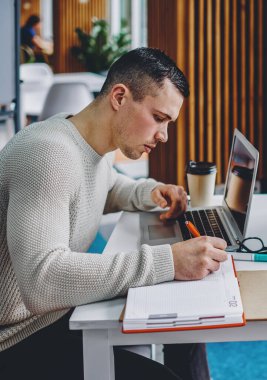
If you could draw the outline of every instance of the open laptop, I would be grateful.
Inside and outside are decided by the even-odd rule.
[[[189,208],[187,212],[181,217],[169,221],[165,225],[159,218],[160,212],[144,212],[140,214],[141,243],[150,245],[171,244],[181,241],[190,239],[192,237],[185,225],[186,220],[191,221],[198,229],[201,235],[216,236],[225,239],[227,243],[227,250],[232,251],[238,249],[238,241],[242,241],[245,237],[256,178],[259,157],[259,153],[255,147],[236,129],[234,133],[228,168],[226,181],[224,191],[223,201],[221,205],[201,208]]]

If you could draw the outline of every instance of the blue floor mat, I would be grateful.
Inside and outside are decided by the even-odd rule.
[[[207,344],[208,357],[211,375],[212,380],[267,380],[267,341],[259,341],[257,342],[244,342],[222,343],[211,343]]]
[[[95,239],[92,243],[87,252],[90,253],[96,253],[101,254],[103,251],[107,243],[107,242],[99,232],[98,232]]]

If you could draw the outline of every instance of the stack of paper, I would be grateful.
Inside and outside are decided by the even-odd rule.
[[[195,281],[175,281],[152,286],[133,288],[129,289],[123,323],[123,332],[127,333],[140,332],[168,331],[192,329],[211,328],[234,326],[243,326],[245,322],[239,288],[232,258],[229,254],[228,260],[220,265],[220,269],[201,280]]]

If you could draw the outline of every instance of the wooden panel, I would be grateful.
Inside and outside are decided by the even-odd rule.
[[[265,103],[263,100],[264,93],[263,92],[263,84],[265,84],[265,88],[267,88],[267,80],[266,73],[263,77],[263,67],[266,67],[267,63],[266,56],[266,51],[263,55],[263,46],[267,44],[267,33],[263,34],[263,21],[265,15],[265,21],[266,23],[267,8],[264,9],[263,4],[263,0],[259,0],[257,6],[258,4],[258,10],[256,20],[258,26],[258,30],[256,32],[257,40],[257,44],[255,47],[255,52],[258,48],[258,55],[259,59],[255,63],[255,70],[257,73],[257,88],[256,97],[257,111],[255,114],[255,123],[258,128],[258,139],[257,143],[261,154],[260,156],[259,169],[259,177],[265,179],[265,184],[267,181],[267,140],[267,136],[264,130],[266,131],[267,121],[266,111],[267,98],[265,93]],[[265,192],[267,192],[267,185],[265,185]],[[264,109],[264,102],[266,107]],[[266,8],[266,1],[265,6]]]
[[[206,63],[207,77],[207,93],[206,100],[207,124],[206,122],[207,136],[206,146],[207,154],[205,159],[209,161],[213,161],[213,114],[214,108],[213,110],[214,105],[213,90],[213,48],[212,39],[213,33],[212,26],[212,22],[213,14],[212,16],[213,1],[207,1],[207,17],[206,21],[207,29],[207,37],[206,44],[207,56],[206,60],[207,64]]]
[[[23,26],[27,20],[31,15],[36,15],[40,16],[40,0],[21,0],[21,12],[20,25]]]
[[[241,79],[240,77],[241,95],[241,105],[240,103],[241,109],[240,113],[241,115],[241,123],[240,127],[242,134],[246,134],[247,125],[246,120],[246,84],[246,68],[248,61],[247,63],[246,54],[246,42],[247,44],[246,35],[246,0],[241,0],[240,18],[241,23],[240,28],[240,45],[241,49],[240,54],[242,64],[240,65]]]
[[[205,60],[204,53],[205,55],[204,42],[204,38],[200,38],[197,45],[198,53],[196,58],[198,58],[197,71],[197,78],[196,85],[198,96],[198,102],[196,103],[198,124],[198,136],[199,138],[198,143],[199,151],[199,155],[198,159],[203,161],[205,156],[205,147],[206,143],[205,138],[205,120],[204,109],[205,103],[204,105],[205,95],[205,71],[206,73],[205,64]],[[204,0],[199,0],[198,16],[198,20],[197,35],[204,36],[205,24]]]
[[[232,109],[232,129],[239,126],[239,121],[238,106],[239,102],[238,95],[238,77],[237,73],[238,61],[237,38],[237,30],[238,26],[237,19],[237,1],[231,2],[232,8],[232,13],[231,24],[232,28],[231,32],[232,36],[232,43],[230,55],[231,69],[230,76],[232,84],[232,88],[230,88],[230,94],[227,95],[231,97],[231,89],[232,91],[231,107]],[[232,137],[232,133],[230,133],[230,140]]]
[[[222,113],[223,111],[222,120],[222,124],[225,128],[222,128],[222,134],[221,136],[224,143],[224,150],[222,150],[222,173],[226,173],[228,165],[228,161],[224,153],[230,151],[230,135],[229,131],[231,118],[230,107],[230,100],[231,96],[230,91],[230,82],[231,84],[230,75],[230,63],[231,65],[230,56],[230,44],[232,39],[232,35],[230,32],[230,22],[231,24],[230,15],[230,0],[226,0],[222,3],[224,4],[223,13],[224,30],[223,35],[224,46],[223,63],[223,81],[224,85],[222,86],[223,94],[223,106]]]
[[[174,179],[173,183],[178,183],[185,184],[185,167],[188,160],[189,153],[188,146],[189,142],[188,138],[189,132],[188,134],[187,128],[189,124],[189,109],[188,100],[186,99],[180,113],[176,127],[177,149],[176,153],[177,167],[177,173],[173,173]],[[178,1],[177,12],[177,17],[181,21],[177,25],[177,35],[179,36],[183,34],[184,38],[179,38],[177,43],[177,47],[176,60],[178,67],[183,71],[186,76],[190,74],[186,71],[188,66],[188,56],[185,54],[183,54],[186,49],[188,45],[188,41],[186,31],[187,28],[188,10],[183,1]],[[181,175],[178,179],[177,176],[178,172]],[[164,181],[164,178],[161,179]],[[190,91],[192,90],[190,87]]]
[[[221,151],[222,133],[222,125],[221,121],[222,117],[222,98],[221,83],[222,85],[221,71],[222,67],[221,62],[222,62],[221,55],[221,31],[220,27],[221,21],[221,0],[216,0],[215,5],[215,52],[215,106],[215,137],[213,140],[213,160],[216,162],[217,166],[222,167],[222,156]],[[217,181],[220,182],[222,181],[222,173],[220,170],[217,175]]]
[[[157,151],[150,159],[150,167],[156,178],[162,181],[166,180],[166,172],[170,171],[168,164],[168,154],[177,157],[177,172],[173,182],[185,184],[185,175],[184,170],[186,162],[190,159],[215,161],[218,169],[217,183],[224,182],[226,174],[234,127],[240,129],[260,151],[260,161],[258,177],[267,180],[267,127],[267,106],[267,96],[264,88],[267,84],[267,72],[262,68],[267,67],[267,55],[263,52],[267,45],[267,29],[263,27],[267,16],[267,3],[261,0],[178,0],[177,5],[176,20],[168,20],[165,13],[169,8],[175,13],[175,5],[172,1],[148,0],[148,27],[149,45],[159,47],[175,56],[177,64],[188,77],[190,85],[190,98],[186,100],[177,124],[178,128],[175,134],[176,146],[160,147],[160,157]],[[177,46],[173,46],[174,38],[162,38],[171,33],[177,33]],[[160,163],[156,172],[152,170],[157,164],[157,157],[165,159]],[[178,27],[174,30],[173,23]]]
[[[190,129],[189,134],[189,151],[190,159],[196,160],[196,143],[197,139],[196,132],[196,123],[195,112],[196,110],[195,105],[196,101],[195,96],[195,85],[191,86],[189,101],[189,125]],[[195,53],[194,55],[195,49],[195,32],[194,28],[189,28],[188,35],[188,45],[190,48],[188,53],[189,55],[188,80],[189,78],[190,83],[195,83]],[[195,9],[194,0],[188,0],[188,8],[189,6],[188,14],[188,18],[190,26],[195,24]]]
[[[255,81],[255,65],[254,58],[255,56],[254,43],[255,23],[254,25],[255,11],[254,2],[250,0],[249,7],[249,62],[249,88],[248,92],[249,98],[248,102],[249,108],[249,121],[248,119],[249,125],[248,131],[250,140],[253,144],[255,141],[254,134],[254,128],[249,127],[254,125],[254,105],[255,99],[254,95]]]
[[[54,39],[54,44],[55,48],[54,51],[53,66],[55,72],[67,72],[86,71],[84,66],[78,62],[76,58],[71,55],[70,48],[73,46],[78,44],[78,40],[74,29],[78,27],[90,32],[91,27],[91,21],[93,17],[102,18],[107,18],[107,0],[91,0],[85,3],[80,2],[76,0],[65,0],[63,1],[53,1],[53,17]]]
[[[172,59],[176,60],[177,37],[176,26],[176,18],[177,0],[148,0],[148,7],[149,11],[148,16],[148,29],[153,31],[153,33],[149,33],[149,46],[159,48],[165,51]],[[160,144],[155,152],[150,153],[149,168],[150,176],[161,180],[161,179],[168,183],[172,183],[176,182],[177,164],[176,154],[177,150],[176,138],[177,132],[175,126],[170,126],[169,131],[169,138],[166,144]]]

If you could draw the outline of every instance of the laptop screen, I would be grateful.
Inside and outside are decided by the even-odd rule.
[[[232,153],[230,159],[230,166],[228,170],[228,174],[225,193],[225,201],[242,234],[244,230],[246,218],[252,185],[256,162],[255,158],[252,155],[242,141],[235,136],[233,142]]]

